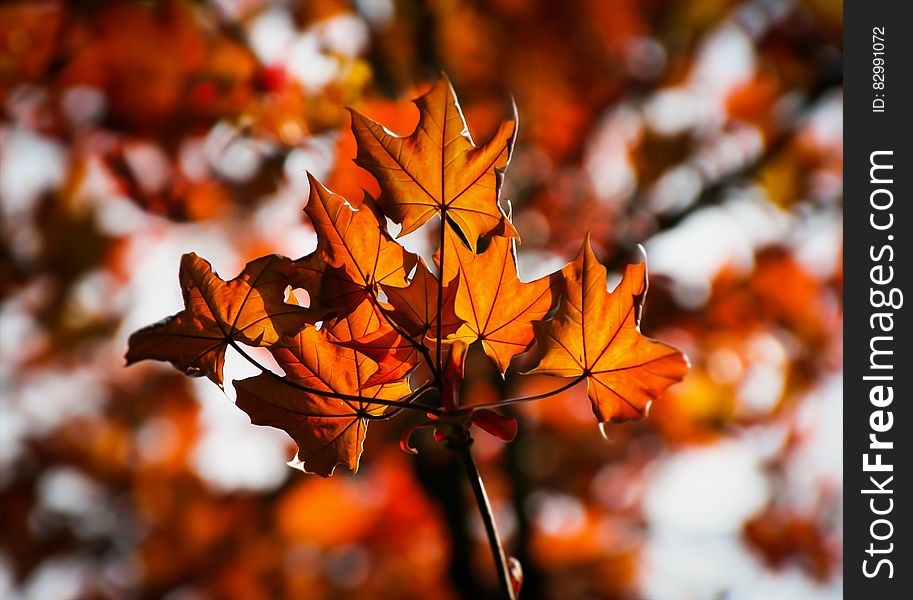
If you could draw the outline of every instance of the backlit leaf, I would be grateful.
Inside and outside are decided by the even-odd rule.
[[[498,203],[502,178],[510,158],[516,133],[516,119],[504,122],[486,144],[478,147],[472,140],[461,109],[449,80],[443,78],[415,102],[420,112],[420,120],[414,132],[406,137],[398,137],[379,124],[352,110],[352,128],[358,143],[357,163],[369,171],[377,178],[382,191],[379,201],[386,215],[402,225],[401,236],[410,233],[436,215],[445,217],[460,230],[474,248],[478,238],[494,229],[502,222],[503,214]],[[517,235],[511,226],[509,235]]]
[[[390,315],[392,319],[416,340],[421,341],[426,335],[435,338],[438,319],[441,319],[442,338],[454,333],[461,323],[454,310],[456,286],[444,285],[443,290],[440,317],[438,311],[438,280],[429,270],[424,261],[420,260],[409,285],[403,288],[386,290],[387,297],[393,309]]]
[[[319,289],[316,303],[331,309],[342,309],[356,306],[380,286],[400,289],[408,284],[407,276],[417,262],[417,258],[392,240],[379,216],[373,212],[367,202],[357,206],[329,190],[309,174],[310,194],[306,211],[317,233],[318,247],[314,253],[296,262],[300,284],[307,289]]]
[[[316,311],[284,302],[293,266],[289,259],[275,255],[260,258],[247,264],[241,274],[229,282],[222,281],[212,270],[210,263],[193,253],[182,256],[179,276],[184,298],[185,309],[173,316],[136,332],[130,338],[126,357],[128,365],[144,359],[153,359],[171,362],[178,369],[191,376],[206,376],[221,386],[225,349],[233,340],[255,346],[269,346],[276,343],[282,335],[294,335],[317,316]]]
[[[463,323],[453,337],[468,344],[480,340],[486,353],[497,365],[502,374],[506,371],[513,357],[525,351],[532,342],[534,335],[532,323],[545,317],[554,303],[550,276],[528,283],[519,280],[512,239],[495,236],[483,254],[474,255],[461,244],[453,244],[454,253],[448,259],[458,267],[459,275],[454,310]]]
[[[646,417],[652,403],[666,388],[684,377],[688,368],[687,358],[675,348],[641,335],[639,324],[647,287],[645,262],[628,266],[621,281],[613,293],[606,290],[606,269],[596,259],[587,236],[582,249],[574,261],[563,268],[564,294],[554,319],[535,324],[539,361],[530,372],[570,378],[585,377],[593,411],[600,423],[615,422]]]
[[[309,327],[299,333],[287,347],[272,348],[273,355],[286,374],[285,381],[266,373],[250,378],[234,382],[237,393],[237,406],[249,414],[253,424],[272,426],[286,431],[298,445],[297,465],[307,472],[328,476],[332,474],[337,464],[343,464],[354,473],[358,468],[369,419],[383,414],[389,407],[371,402],[372,398],[395,400],[405,397],[410,391],[406,382],[384,384],[363,389],[363,385],[377,368],[377,364],[353,350],[331,342],[320,329]],[[321,396],[318,392],[330,392],[361,397],[359,401]],[[316,391],[304,391],[293,386],[302,386]]]
[[[367,379],[359,384],[364,388],[403,379],[407,375],[417,366],[420,357],[414,343],[393,327],[379,305],[372,300],[366,300],[345,317],[338,317],[328,322],[326,326],[330,340],[357,351],[356,360],[360,363],[368,358],[377,363],[377,368]]]

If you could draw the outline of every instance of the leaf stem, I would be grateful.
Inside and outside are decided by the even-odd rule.
[[[410,407],[426,410],[427,406],[415,403],[416,400],[425,394],[430,391],[436,390],[431,381],[428,381],[418,388],[414,390],[402,401],[408,403]],[[405,407],[395,407],[393,410],[379,416],[374,420],[387,420],[392,418],[399,414]],[[440,409],[435,408],[438,412],[433,414],[440,414]]]
[[[472,438],[467,434],[465,441],[453,441],[447,445],[460,456],[471,484],[476,502],[485,527],[489,545],[493,556],[501,588],[507,600],[517,600],[510,574],[508,559],[495,523],[493,511],[480,473],[471,452]]]
[[[436,377],[437,386],[443,394],[442,336],[442,329],[443,295],[445,267],[445,239],[446,217],[446,204],[442,203],[440,215],[439,254],[440,253],[438,280],[437,309],[436,354],[436,366],[437,364]],[[443,182],[442,184],[442,199],[443,197]]]
[[[378,311],[395,332],[402,337],[410,342],[422,355],[435,377],[437,373],[437,367],[433,360],[427,347],[421,342],[415,340],[406,332],[402,330],[382,308],[376,295],[372,291],[372,297],[378,309]]]
[[[314,388],[295,383],[265,367],[239,346],[235,340],[229,338],[228,343],[250,363],[256,367],[264,374],[278,381],[295,389],[322,397],[338,399],[345,401],[395,407],[399,409],[409,409],[437,415],[443,412],[439,408],[421,404],[415,404],[410,401],[427,391],[426,386],[422,386],[400,400],[391,400],[352,395]]]
[[[569,389],[586,379],[586,375],[584,373],[570,382],[556,389],[541,394],[530,396],[506,399],[501,401],[490,403],[469,406],[466,408],[479,409],[486,409],[502,407],[508,405],[536,401],[556,395]]]

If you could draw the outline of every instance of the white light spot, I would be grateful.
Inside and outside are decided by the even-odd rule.
[[[0,130],[0,214],[5,219],[20,219],[30,212],[35,202],[43,192],[55,188],[63,182],[66,168],[66,152],[60,144],[53,140],[26,129],[6,127]]]
[[[265,64],[270,65],[281,61],[284,55],[295,36],[295,26],[291,16],[283,7],[273,7],[259,13],[252,19],[248,34],[248,38],[252,48],[259,60]]]
[[[585,527],[587,522],[585,509],[580,500],[573,496],[554,492],[536,492],[528,500],[528,512],[530,512],[536,526],[548,535],[559,536],[572,536],[578,533]]]
[[[284,431],[268,427],[253,426],[248,416],[238,408],[210,381],[194,380],[196,394],[202,404],[200,420],[203,425],[203,432],[193,453],[192,462],[195,469],[215,488],[222,491],[243,490],[272,490],[281,484],[291,472],[284,466],[288,458],[289,437]]]
[[[321,35],[321,40],[326,48],[332,52],[340,54],[349,58],[355,58],[365,51],[369,41],[369,34],[366,24],[354,14],[341,14],[319,23],[317,27]]]
[[[706,534],[711,533],[719,534],[739,531],[743,521],[762,508],[769,495],[769,487],[758,459],[745,445],[733,441],[722,444],[679,452],[658,464],[648,480],[644,511],[651,526],[660,530]]]
[[[703,188],[703,182],[700,172],[690,165],[682,165],[673,168],[663,174],[650,190],[649,201],[650,206],[655,212],[660,214],[669,212],[674,213],[688,207],[696,198]]]
[[[299,35],[291,45],[288,55],[288,72],[306,88],[310,90],[319,90],[334,80],[339,72],[339,63],[335,58],[328,56],[322,52],[320,40],[316,32],[311,31]]]
[[[371,25],[382,30],[392,21],[395,16],[395,8],[392,0],[356,0],[355,4],[358,10]]]

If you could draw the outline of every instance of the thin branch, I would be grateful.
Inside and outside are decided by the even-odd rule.
[[[415,390],[413,390],[404,402],[408,402],[412,407],[423,407],[423,405],[417,404],[414,402],[427,393],[436,389],[433,385],[433,381],[427,381]],[[377,420],[387,420],[396,416],[402,411],[404,407],[395,407],[394,409],[378,417]]]
[[[389,400],[341,393],[309,387],[293,382],[265,367],[239,346],[235,340],[229,338],[228,343],[249,362],[256,367],[263,373],[276,380],[295,389],[322,397],[354,402],[389,406],[401,409],[409,409],[437,415],[443,412],[438,408],[420,404],[415,404],[410,401],[419,395],[419,389],[423,394],[425,391],[424,386],[406,396],[401,400]]]
[[[530,396],[506,399],[501,401],[490,403],[468,406],[467,408],[479,409],[486,408],[497,408],[509,405],[535,401],[550,397],[570,389],[587,378],[585,374],[576,378],[570,382],[554,390],[540,394]]]
[[[484,524],[489,544],[494,560],[500,584],[505,598],[509,600],[517,600],[510,574],[508,559],[495,523],[493,511],[480,474],[471,452],[472,438],[467,436],[466,440],[461,442],[453,442],[448,446],[459,455],[464,465],[472,487],[477,506]]]

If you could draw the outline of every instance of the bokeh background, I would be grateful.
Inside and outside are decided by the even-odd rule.
[[[819,600],[841,598],[841,299],[842,195],[841,2],[828,0],[580,0],[132,1],[74,0],[0,3],[0,302],[0,597],[11,600],[118,599],[495,598],[495,578],[480,522],[458,463],[419,434],[420,456],[403,455],[396,442],[404,422],[373,424],[360,473],[323,480],[287,468],[293,449],[283,432],[253,426],[212,383],[185,378],[162,363],[122,367],[128,333],[181,308],[177,271],[181,253],[197,251],[227,279],[255,256],[276,251],[296,258],[314,249],[314,233],[302,219],[307,170],[350,198],[377,185],[351,162],[355,150],[344,106],[352,106],[403,134],[410,132],[418,113],[408,101],[445,70],[453,80],[476,140],[485,140],[516,99],[521,132],[505,188],[521,235],[521,273],[528,280],[571,260],[588,229],[613,278],[643,242],[650,258],[651,280],[643,331],[686,349],[694,370],[657,403],[648,421],[614,427],[601,439],[582,387],[518,410],[520,437],[509,446],[480,434],[474,448],[510,550],[525,565],[524,599],[714,600]],[[513,375],[504,383],[484,360],[470,360],[467,396],[480,401],[550,389],[554,382]],[[230,355],[228,375],[252,374]],[[429,248],[422,232],[410,236],[410,248]]]

